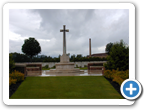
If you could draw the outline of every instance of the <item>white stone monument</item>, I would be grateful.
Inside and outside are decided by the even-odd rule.
[[[85,72],[83,71],[78,68],[74,68],[74,63],[71,63],[69,60],[69,56],[66,55],[66,33],[64,32],[69,32],[69,30],[64,28],[67,26],[63,25],[63,29],[60,30],[60,32],[63,32],[63,54],[60,58],[60,63],[56,63],[56,65],[55,63],[56,69],[52,69],[48,72],[45,74],[60,74],[65,75],[63,74],[68,75],[73,75],[83,73]],[[70,73],[72,74],[67,74]]]

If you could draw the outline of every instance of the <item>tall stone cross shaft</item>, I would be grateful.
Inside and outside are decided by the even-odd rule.
[[[63,32],[63,54],[66,54],[66,33],[64,32],[69,32],[69,30],[64,28],[67,26],[63,25],[63,29],[60,30],[60,32]]]

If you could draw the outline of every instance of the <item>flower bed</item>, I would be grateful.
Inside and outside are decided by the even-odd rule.
[[[114,82],[119,83],[117,84],[121,85],[123,81],[129,78],[129,70],[123,71],[119,71],[118,69],[116,70],[111,70],[113,71],[109,70],[104,70],[104,77],[105,77],[112,80]]]

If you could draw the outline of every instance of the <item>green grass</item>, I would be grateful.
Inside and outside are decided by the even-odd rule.
[[[46,70],[55,69],[54,67],[50,68],[48,68],[42,67],[42,70]]]
[[[87,70],[89,68],[87,67],[82,67],[78,69],[84,70]]]
[[[27,77],[22,83],[15,93],[9,98],[11,99],[121,99],[122,97],[111,85],[103,76],[59,76],[55,77]]]
[[[50,70],[50,68],[48,68],[42,67],[42,70]]]

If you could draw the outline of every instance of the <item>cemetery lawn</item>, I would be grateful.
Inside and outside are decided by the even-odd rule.
[[[81,70],[88,70],[88,67],[80,67],[82,68],[78,68]]]
[[[51,76],[52,77],[27,77],[22,83],[17,90],[10,98],[11,99],[121,99],[123,98],[113,87],[103,76],[59,76],[55,77]]]

